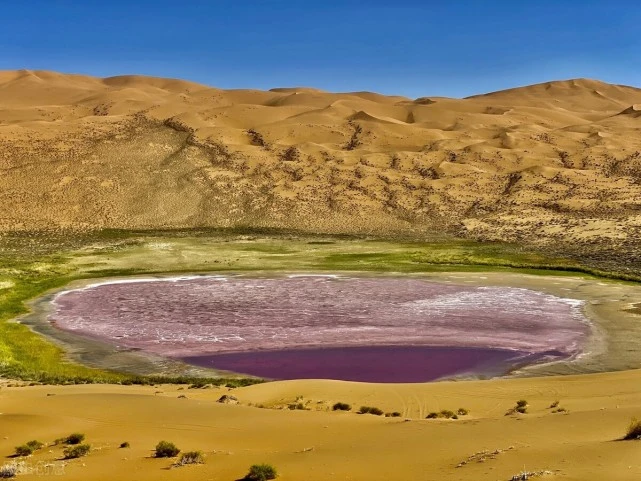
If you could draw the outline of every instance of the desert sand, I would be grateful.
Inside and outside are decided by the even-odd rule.
[[[104,78],[26,70],[0,73],[0,233],[25,232],[25,243],[14,252],[29,251],[32,238],[108,228],[137,229],[269,227],[315,233],[398,235],[423,239],[433,235],[452,235],[469,239],[510,241],[558,253],[617,274],[639,273],[641,173],[640,89],[585,79],[558,81],[460,99],[429,97],[411,99],[365,92],[330,93],[308,88],[283,88],[266,91],[217,89],[185,81],[136,76]],[[548,479],[589,481],[641,479],[640,442],[621,442],[630,418],[641,415],[640,370],[588,374],[419,384],[364,384],[316,380],[276,382],[241,388],[180,389],[177,385],[148,387],[113,385],[35,386],[4,380],[0,389],[0,453],[8,463],[15,447],[34,438],[47,443],[78,430],[94,448],[86,458],[61,462],[62,447],[49,445],[23,461],[37,470],[19,479],[39,479],[43,469],[70,480],[189,479],[238,480],[252,463],[274,463],[283,480],[508,480],[520,471],[549,471]],[[540,288],[544,293],[566,288],[599,302],[589,305],[590,314],[603,319],[615,349],[593,349],[582,371],[636,367],[639,337],[636,286],[621,284],[611,289],[577,280],[574,286],[555,285],[540,277]],[[170,468],[172,460],[152,459],[152,448],[163,438],[186,450],[203,450],[208,457],[205,465]],[[158,273],[174,262],[183,270],[189,255],[154,252],[136,264]],[[19,273],[31,281],[61,266],[36,262],[23,272],[15,268],[9,249],[4,275]],[[430,411],[469,409],[459,420],[426,420]],[[401,414],[396,418],[354,413],[362,404]],[[520,398],[529,401],[528,414],[504,415]],[[91,269],[105,262],[98,255],[70,260]],[[330,412],[337,401],[351,404],[354,412]],[[242,254],[234,260],[255,267],[256,254]],[[238,397],[238,405],[216,403],[224,393]],[[489,282],[514,286],[513,280],[497,273]],[[114,248],[112,266],[128,265]],[[605,352],[633,353],[611,360]],[[548,408],[557,400],[564,413]],[[125,254],[140,257],[141,246]],[[303,410],[288,410],[289,404],[302,404]]]
[[[62,228],[154,228],[245,225],[290,228],[313,232],[412,233],[448,232],[476,239],[494,239],[591,249],[598,240],[603,248],[636,252],[641,221],[637,206],[641,191],[640,89],[585,79],[556,81],[461,99],[430,97],[414,99],[364,92],[330,93],[308,88],[282,88],[269,91],[217,89],[185,81],[138,76],[100,78],[43,71],[0,71],[0,229],[5,231]]]
[[[171,479],[236,480],[244,476],[249,465],[266,461],[279,468],[281,480],[359,480],[421,479],[432,480],[507,480],[523,470],[552,472],[543,479],[632,481],[641,478],[638,441],[620,441],[631,417],[641,413],[641,394],[638,389],[641,371],[562,377],[421,384],[365,384],[330,381],[298,381],[276,382],[228,391],[224,388],[178,390],[175,386],[138,387],[128,386],[3,387],[0,391],[0,453],[12,455],[14,446],[35,438],[47,443],[75,431],[85,433],[94,450],[85,458],[60,463],[61,447],[46,447],[25,461],[33,466],[53,463],[50,469],[64,469],[64,479],[85,480],[126,479],[148,480]],[[172,460],[151,458],[154,446],[162,438],[174,442],[184,450],[202,449],[208,457],[205,465],[170,468]],[[400,419],[327,410],[336,401],[349,402],[356,410],[363,404],[401,413]],[[430,411],[469,408],[470,414],[457,420],[423,420]],[[504,416],[519,398],[530,403],[527,415]],[[240,405],[228,405],[215,402],[225,393],[238,397]],[[284,406],[301,399],[309,411],[290,411]],[[553,413],[548,407],[556,399],[569,413]],[[478,463],[482,451],[501,451]],[[123,441],[130,442],[131,448],[119,449]],[[20,479],[39,479],[35,475],[23,475]],[[476,454],[468,464],[456,466]]]

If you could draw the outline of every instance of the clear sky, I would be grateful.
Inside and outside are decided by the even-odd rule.
[[[417,97],[430,95],[463,96],[555,79],[586,77],[641,87],[641,1],[545,0],[338,1],[326,0],[289,1],[107,0],[8,0],[0,2],[0,69],[42,69],[106,76],[134,73],[187,79],[223,88],[266,88],[307,85],[332,91],[366,90]]]

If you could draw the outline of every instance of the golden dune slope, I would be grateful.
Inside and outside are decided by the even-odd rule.
[[[0,453],[5,456],[12,454],[15,446],[34,438],[47,443],[73,432],[84,432],[94,449],[86,458],[64,462],[64,479],[89,481],[109,479],[164,480],[233,480],[242,478],[251,464],[265,462],[274,464],[280,471],[282,480],[343,480],[362,481],[416,479],[424,480],[507,481],[522,470],[551,472],[542,479],[575,481],[638,480],[641,476],[638,460],[641,441],[620,441],[631,417],[640,414],[639,371],[625,372],[552,378],[390,385],[365,384],[328,381],[300,381],[276,382],[228,391],[224,388],[178,390],[175,386],[140,387],[130,386],[69,386],[5,387],[0,390]],[[153,447],[161,438],[174,442],[184,450],[203,450],[208,457],[205,465],[169,469],[173,460],[152,459]],[[349,402],[356,410],[360,405],[376,406],[386,411],[400,411],[400,419],[331,411],[330,407],[335,401]],[[47,447],[25,461],[31,466],[50,465],[60,468],[61,446]],[[457,420],[424,420],[429,411],[456,410],[463,406],[471,412]],[[508,416],[504,415],[521,398],[529,402],[528,414]],[[223,393],[237,396],[240,406],[216,403]],[[301,401],[310,411],[290,411],[284,406]],[[553,413],[550,404],[558,400],[567,413]],[[39,479],[36,474],[20,476],[20,480]],[[131,448],[118,449],[123,441],[131,442]]]
[[[597,239],[614,247],[632,243],[639,238],[641,185],[641,142],[639,118],[641,90],[582,79],[546,83],[462,99],[390,97],[367,92],[329,93],[309,88],[285,88],[268,91],[214,89],[186,81],[136,76],[100,78],[39,71],[0,71],[0,229],[27,230],[57,227],[87,228],[106,227],[131,228],[252,225],[339,232],[427,232],[444,229],[459,235],[550,243],[565,239],[574,245],[589,245]]]

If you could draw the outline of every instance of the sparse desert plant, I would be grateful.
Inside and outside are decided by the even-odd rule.
[[[380,409],[376,407],[362,406],[359,410],[359,414],[371,414],[379,416],[384,414],[384,412]]]
[[[553,409],[558,407],[560,403],[561,402],[557,400],[553,402],[549,407],[549,409]]]
[[[641,421],[635,418],[633,418],[630,422],[628,429],[624,438],[624,440],[637,440],[641,439]]]
[[[15,449],[15,456],[22,457],[29,456],[34,453],[34,449],[26,444],[18,446]]]
[[[351,405],[341,402],[337,402],[332,406],[332,410],[337,411],[337,410],[344,411],[350,411],[351,409]]]
[[[197,381],[189,386],[188,388],[191,389],[201,389],[209,387],[209,383],[203,380],[204,381]]]
[[[155,452],[155,457],[159,458],[163,458],[176,457],[180,453],[180,449],[176,447],[176,445],[170,442],[166,441],[161,441],[156,445]]]
[[[512,415],[518,413],[523,414],[527,413],[528,403],[526,400],[520,400],[518,401],[517,401],[515,406],[507,411],[505,415]]]
[[[519,413],[523,414],[527,413],[528,403],[526,400],[518,400],[516,404],[515,411]]]
[[[88,444],[78,444],[65,448],[63,452],[65,459],[73,459],[85,456],[90,452],[91,446]]]
[[[26,446],[28,446],[35,451],[41,449],[44,445],[45,444],[37,440],[31,440],[26,443]]]
[[[515,475],[513,475],[511,479],[510,477],[510,481],[527,481],[533,478],[547,476],[553,474],[552,472],[547,470],[542,471],[534,471],[536,472],[523,471]]]
[[[300,153],[296,147],[295,146],[291,146],[285,150],[281,155],[281,159],[284,161],[296,161],[300,160]]]
[[[259,464],[251,466],[248,473],[243,480],[250,481],[266,481],[275,479],[277,477],[277,473],[276,469],[272,466],[268,464]]]
[[[560,407],[551,411],[553,413],[568,413],[568,411],[567,409],[563,407]]]
[[[426,417],[426,419],[453,419],[455,420],[459,418],[459,414],[463,415],[467,414],[467,410],[460,408],[456,413],[450,410],[444,409],[439,412],[430,412]],[[462,414],[462,411],[465,411],[465,414]]]
[[[401,417],[401,413],[396,411],[395,412],[391,412],[385,413],[385,417]]]
[[[18,473],[19,469],[17,463],[9,463],[1,466],[0,467],[0,478],[2,479],[6,479],[15,477]]]
[[[293,410],[307,410],[306,406],[301,402],[297,402],[299,403],[293,403],[288,405],[288,409]]]
[[[130,447],[130,443],[128,442],[122,442],[119,447],[122,448],[128,448]]]
[[[65,438],[64,439],[64,444],[75,445],[79,444],[83,442],[85,438],[85,435],[81,433],[73,433]]]
[[[176,466],[183,466],[193,464],[204,464],[205,460],[204,452],[200,451],[190,451],[182,454],[178,461],[177,460]]]
[[[457,415],[462,416],[464,416],[469,414],[469,410],[465,408],[459,408],[457,411]]]

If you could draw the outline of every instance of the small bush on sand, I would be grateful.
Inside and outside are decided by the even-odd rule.
[[[338,402],[334,404],[332,408],[335,411],[339,410],[342,411],[350,411],[351,409],[351,405],[342,402]]]
[[[2,479],[6,479],[15,477],[18,473],[19,469],[17,463],[9,463],[1,466],[0,467],[0,478]]]
[[[469,410],[465,408],[459,408],[457,411],[457,415],[462,416],[467,415],[469,414]]]
[[[79,444],[83,442],[85,438],[85,435],[81,433],[72,433],[72,434],[66,437],[63,442],[70,445],[75,445]]]
[[[156,445],[155,452],[155,457],[159,458],[163,458],[176,457],[180,453],[180,449],[176,447],[173,443],[165,441],[161,441]]]
[[[22,457],[29,456],[34,453],[34,449],[29,446],[25,444],[23,445],[17,446],[15,449],[15,456]]]
[[[362,406],[359,411],[359,414],[371,414],[379,416],[384,414],[384,412],[380,409],[376,407]]]
[[[176,464],[176,466],[183,466],[193,464],[204,464],[205,460],[204,452],[200,451],[190,451],[182,454],[180,458]]]
[[[635,418],[633,418],[630,423],[626,434],[624,438],[626,440],[641,440],[641,422]]]
[[[43,446],[44,448],[44,443],[41,442],[37,440],[31,440],[26,443],[26,446],[28,446],[34,451],[41,449]]]
[[[557,400],[553,402],[549,407],[549,409],[553,409],[558,407],[560,403],[561,402]]]
[[[401,417],[401,413],[399,412],[387,412],[389,413],[385,413],[385,417]]]
[[[89,444],[78,444],[66,448],[63,452],[65,459],[73,459],[85,456],[88,454],[91,448]]]
[[[506,416],[516,414],[516,413],[525,414],[527,413],[528,403],[526,400],[519,400],[518,402],[517,400],[515,407],[512,408],[506,412]]]
[[[272,466],[268,464],[261,464],[257,465],[252,465],[249,470],[248,474],[245,476],[244,480],[249,481],[266,481],[275,479],[277,477],[277,473],[276,469]]]
[[[120,448],[128,448],[130,447],[130,443],[128,442],[124,442],[120,444]]]
[[[426,419],[451,419],[456,420],[460,417],[459,416],[461,410],[460,408],[458,414],[453,412],[454,411],[444,409],[437,413],[438,412],[430,412],[426,417]],[[465,409],[466,413],[468,412]]]
[[[15,455],[19,457],[32,455],[34,451],[36,451],[40,449],[45,445],[41,442],[36,440],[32,440],[24,444],[16,447],[15,451]]]

